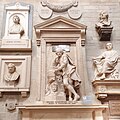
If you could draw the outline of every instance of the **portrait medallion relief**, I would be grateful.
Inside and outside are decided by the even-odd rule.
[[[39,15],[42,19],[48,19],[52,16],[53,12],[58,12],[58,13],[62,12],[66,12],[66,11],[68,12],[68,16],[72,19],[78,19],[80,18],[82,14],[81,9],[80,11],[77,7],[78,5],[78,1],[76,0],[58,0],[57,2],[54,0],[43,0],[40,5],[40,10],[38,11]]]

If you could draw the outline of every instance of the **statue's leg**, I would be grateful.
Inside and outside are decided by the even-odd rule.
[[[105,73],[106,75],[107,68],[108,70],[109,65],[107,61],[105,61],[102,68],[102,73],[101,71],[102,75],[100,78],[101,80],[106,78]]]
[[[64,78],[63,81],[64,85],[66,86],[69,91],[70,92],[74,94],[74,100],[72,101],[77,101],[80,97],[76,92],[73,87],[73,86],[68,83],[69,79],[68,78]]]

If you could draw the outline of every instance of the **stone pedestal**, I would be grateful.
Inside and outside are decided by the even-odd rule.
[[[99,35],[100,39],[98,40],[103,41],[110,41],[110,39],[113,27],[109,26],[111,27],[101,27],[97,28],[97,31]]]
[[[72,105],[65,104],[49,105],[45,105],[36,104],[32,105],[28,105],[16,107],[19,108],[22,113],[21,116],[22,120],[45,120],[43,119],[50,120],[62,120],[60,119],[65,120],[67,119],[72,120],[84,120],[82,119],[89,120],[104,120],[102,111],[109,107],[105,106],[106,105],[76,105],[72,104]]]

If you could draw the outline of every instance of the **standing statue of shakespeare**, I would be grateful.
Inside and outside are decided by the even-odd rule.
[[[61,74],[63,78],[63,82],[64,86],[68,89],[69,95],[69,100],[72,101],[70,100],[76,101],[80,99],[80,97],[76,91],[75,90],[73,86],[73,82],[81,83],[81,81],[76,71],[76,67],[73,63],[73,62],[70,57],[66,54],[64,53],[63,49],[59,48],[56,49],[56,53],[57,57],[54,59],[53,66],[55,75],[58,76],[60,74]],[[74,95],[74,99],[72,98],[72,94]]]

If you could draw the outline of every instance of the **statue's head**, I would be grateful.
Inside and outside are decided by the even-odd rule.
[[[56,92],[58,91],[58,86],[57,81],[56,83],[55,81],[51,83],[50,87],[51,91]]]
[[[59,58],[60,57],[62,56],[64,52],[62,48],[58,47],[56,50],[56,54]]]
[[[113,49],[113,47],[112,43],[107,43],[106,45],[106,49],[109,50]]]
[[[99,15],[99,19],[102,21],[106,20],[107,21],[108,21],[108,17],[109,17],[108,13],[105,11],[101,11]]]
[[[17,24],[21,23],[20,22],[20,18],[16,15],[14,16],[13,17],[13,22]]]
[[[12,74],[13,73],[16,71],[16,67],[13,63],[9,63],[8,66],[8,72]]]

